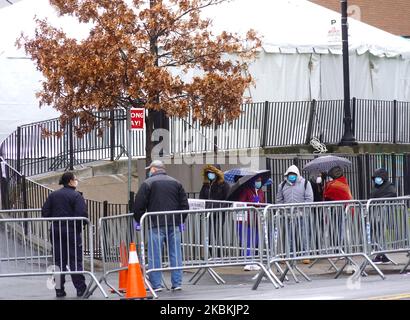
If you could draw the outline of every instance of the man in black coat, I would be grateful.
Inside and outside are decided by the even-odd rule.
[[[62,220],[53,222],[50,229],[50,235],[53,246],[54,258],[54,265],[58,267],[60,271],[67,271],[67,264],[69,264],[70,271],[83,271],[83,257],[82,238],[81,236],[84,220],[67,222]],[[49,195],[42,208],[42,217],[63,218],[68,217],[83,217],[87,218],[87,211],[85,201],[82,195],[76,189],[78,184],[78,180],[72,172],[65,172],[62,176],[59,183],[63,188],[53,192]],[[86,289],[85,278],[83,274],[72,274],[71,277],[74,285],[77,291],[77,296],[82,297]],[[60,282],[56,280],[56,297],[62,297],[67,296],[64,289],[65,279],[65,275],[61,275]]]
[[[371,192],[370,197],[371,198],[384,198],[397,197],[397,191],[395,186],[389,181],[388,174],[386,170],[382,168],[380,168],[375,171],[372,177],[372,179],[374,183],[374,187]]]
[[[372,177],[372,179],[374,186],[371,192],[370,197],[371,199],[378,198],[393,198],[397,197],[397,191],[395,186],[389,180],[388,173],[385,169],[381,168],[375,171]],[[384,263],[389,263],[390,261],[388,257],[384,253],[376,256],[373,262],[377,264]]]
[[[164,164],[159,160],[155,160],[145,169],[149,170],[149,178],[143,182],[135,198],[134,213],[134,218],[138,224],[145,212],[179,211],[184,210],[188,210],[189,206],[186,193],[181,183],[177,180],[167,175]],[[177,267],[182,266],[181,237],[181,231],[186,214],[164,215],[153,216],[145,221],[150,228],[149,232],[148,247],[148,261],[149,269],[157,268],[161,268],[162,264],[162,245],[166,241],[168,254],[166,258],[172,267]],[[172,291],[181,290],[182,280],[182,270],[173,270],[171,274]],[[162,291],[162,287],[161,283],[162,277],[161,272],[150,272],[149,276],[153,289],[157,292]]]

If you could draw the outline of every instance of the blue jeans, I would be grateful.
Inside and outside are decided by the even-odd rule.
[[[148,246],[148,265],[149,269],[160,268],[162,267],[162,260],[163,244],[166,240],[168,254],[169,262],[171,267],[178,267],[182,266],[181,237],[180,227],[167,226],[169,227],[161,226],[152,228],[149,233]],[[149,273],[149,278],[153,289],[161,287],[162,274],[161,271],[157,271]],[[171,273],[171,279],[172,287],[177,287],[182,285],[182,270],[173,270]]]
[[[240,247],[244,246],[246,240],[246,242],[247,248],[246,252],[246,256],[255,256],[257,251],[253,249],[259,248],[258,247],[259,239],[258,231],[257,227],[253,229],[251,235],[251,226],[248,225],[246,228],[246,232],[243,229],[244,227],[242,223],[238,223],[239,243]],[[246,233],[246,239],[244,237]]]

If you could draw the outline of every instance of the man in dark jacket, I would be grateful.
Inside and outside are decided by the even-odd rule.
[[[138,224],[145,212],[152,212],[173,211],[188,210],[189,208],[186,192],[180,182],[166,174],[165,167],[161,160],[155,160],[145,169],[149,170],[149,178],[143,182],[135,198],[134,213],[134,218]],[[161,268],[162,264],[162,245],[166,240],[168,256],[171,267],[177,267],[182,266],[181,237],[181,229],[186,215],[178,214],[172,215],[154,216],[146,222],[150,226],[148,244],[148,261],[149,269],[157,268]],[[173,270],[171,274],[172,291],[181,290],[182,278],[182,270]],[[162,291],[161,281],[162,277],[161,272],[150,272],[149,276],[153,289],[157,292]]]
[[[371,198],[384,198],[397,197],[397,191],[395,186],[389,181],[388,174],[386,170],[382,168],[380,168],[375,171],[372,177],[372,179],[374,183],[374,187],[371,192],[370,197]]]
[[[53,246],[54,258],[54,265],[58,267],[60,271],[67,271],[67,264],[69,264],[70,271],[83,271],[83,253],[81,233],[84,221],[57,221],[52,223],[50,230],[50,235]],[[51,193],[48,197],[42,208],[42,216],[55,218],[74,217],[83,217],[87,218],[87,211],[85,201],[82,195],[76,191],[78,180],[72,172],[65,172],[61,178],[59,184],[65,187]],[[77,292],[77,296],[82,297],[86,289],[85,278],[83,274],[71,274],[72,280]],[[61,275],[60,282],[56,280],[56,297],[62,297],[67,296],[64,289],[65,279],[65,275]]]
[[[397,191],[395,186],[389,181],[388,174],[386,170],[381,168],[375,171],[372,177],[373,182],[374,186],[371,192],[370,197],[371,199],[378,198],[393,198],[397,197]],[[377,264],[384,263],[389,263],[390,259],[385,255],[381,254],[376,256],[373,262]]]

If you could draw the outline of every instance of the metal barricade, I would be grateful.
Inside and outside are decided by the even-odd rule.
[[[151,279],[159,276],[156,272],[163,271],[180,272],[173,275],[177,278],[182,276],[182,270],[189,269],[201,269],[209,272],[214,279],[218,277],[212,268],[252,264],[257,265],[261,268],[261,273],[267,277],[275,287],[279,289],[280,281],[276,277],[271,275],[265,267],[266,263],[263,259],[263,244],[262,212],[255,208],[248,207],[228,208],[187,211],[155,212],[146,213],[141,220],[141,248],[147,248],[147,265],[145,261],[146,257],[142,255],[145,272]],[[163,239],[167,239],[166,243],[163,247]]]
[[[93,246],[92,237],[92,226],[87,218],[74,217],[54,218],[24,217],[25,216],[39,216],[41,210],[5,210],[0,212],[0,232],[2,239],[0,247],[0,277],[47,276],[53,276],[56,280],[57,288],[66,275],[76,276],[89,275],[91,279],[84,296],[84,298],[94,281],[104,296],[108,297],[103,289],[99,284],[94,274]],[[84,244],[85,244],[85,230],[88,230],[90,259],[86,260]]]
[[[125,214],[121,215],[100,218],[98,224],[98,228],[101,244],[101,254],[103,266],[103,274],[98,282],[100,283],[104,282],[110,288],[112,292],[122,296],[122,293],[109,283],[108,278],[111,274],[120,272],[120,271],[128,269],[129,245],[132,242],[139,243],[138,234],[136,231],[136,225],[132,214]],[[93,287],[90,291],[92,293],[97,287]]]
[[[396,198],[370,199],[367,203],[365,216],[366,222],[366,236],[368,247],[368,252],[370,257],[374,255],[405,252],[410,254],[410,214],[409,209],[410,197],[400,197]],[[410,259],[401,271],[401,273],[405,272],[410,263]],[[363,264],[362,268],[366,267]]]
[[[339,276],[349,261],[353,263],[352,257],[360,256],[367,260],[383,279],[384,274],[375,266],[366,254],[366,240],[364,217],[362,213],[362,204],[358,201],[345,201],[341,202],[323,202],[295,204],[275,205],[268,206],[264,210],[264,226],[265,244],[268,254],[268,262],[267,269],[271,270],[272,265],[276,266],[281,273],[281,282],[289,271],[298,283],[294,270],[298,271],[305,279],[310,280],[308,276],[302,272],[295,262],[299,260],[314,259],[346,258],[346,262],[335,277]],[[282,272],[277,262],[284,262],[287,268]],[[261,273],[257,280],[256,287],[262,278]]]

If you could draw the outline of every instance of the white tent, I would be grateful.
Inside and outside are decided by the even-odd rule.
[[[253,101],[289,101],[319,99],[341,99],[343,95],[340,13],[329,10],[305,0],[233,0],[226,3],[205,9],[203,15],[212,18],[215,31],[225,30],[242,33],[253,27],[262,37],[263,47],[256,62],[252,64],[250,70],[256,81],[256,87],[249,90]],[[56,112],[50,107],[39,109],[35,93],[40,87],[41,74],[36,70],[32,61],[25,57],[24,52],[14,47],[15,40],[23,30],[28,36],[34,32],[34,14],[41,18],[46,17],[55,26],[62,27],[69,35],[79,38],[86,35],[88,31],[71,18],[57,17],[48,0],[22,0],[16,4],[0,9],[0,113],[0,141],[18,125],[56,116]],[[365,99],[396,100],[410,101],[410,43],[406,40],[360,22],[349,19],[351,82],[351,90],[352,96]]]
[[[343,99],[343,81],[341,27],[341,14],[305,0],[235,0],[205,10],[204,14],[213,19],[215,28],[219,30],[234,31],[243,34],[252,27],[262,35],[263,49],[258,60],[251,68],[251,73],[256,79],[256,87],[250,91],[254,101],[287,101],[317,99]],[[349,32],[351,87],[352,96],[365,99],[396,100],[410,101],[410,41],[353,19],[349,19]]]

